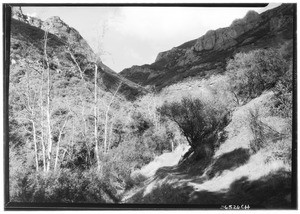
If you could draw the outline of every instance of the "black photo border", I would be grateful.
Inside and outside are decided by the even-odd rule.
[[[10,49],[11,7],[16,6],[29,7],[93,7],[91,6],[100,7],[264,7],[268,5],[267,3],[103,3],[99,4],[91,3],[46,3],[42,4],[30,3],[22,3],[18,4],[14,3],[6,3],[2,5],[3,17],[3,133],[4,176],[4,210],[22,210],[26,211],[33,210],[134,210],[138,209],[147,210],[200,210],[220,210],[221,205],[176,204],[105,204],[83,203],[30,203],[10,202],[9,197],[9,110],[9,89]],[[298,188],[297,179],[297,100],[297,25],[297,6],[294,2],[294,18],[293,22],[294,28],[293,51],[294,55],[293,68],[293,118],[292,149],[292,178],[291,209],[298,209],[297,198],[297,192]],[[251,210],[264,209],[260,207],[251,207]]]

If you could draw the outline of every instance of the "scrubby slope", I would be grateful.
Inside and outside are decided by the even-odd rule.
[[[196,160],[191,162],[187,161],[172,167],[164,167],[158,170],[155,175],[147,174],[149,178],[135,193],[130,192],[124,198],[124,203],[134,203],[193,204],[205,206],[215,205],[220,206],[225,204],[248,205],[253,208],[289,208],[291,201],[291,167],[290,162],[282,157],[287,157],[284,153],[291,152],[291,138],[284,134],[288,125],[287,121],[278,117],[270,116],[270,100],[275,95],[271,92],[267,92],[243,106],[239,107],[233,112],[231,121],[225,129],[227,134],[227,138],[215,152],[214,156],[210,161]],[[251,129],[251,119],[250,112],[258,110],[259,120],[263,122],[269,129],[269,134],[266,141],[268,141],[267,145],[256,153],[252,152],[252,148],[255,136]],[[279,137],[275,134],[281,133]],[[150,163],[149,167],[154,163]]]
[[[253,12],[249,12],[242,20],[236,20],[228,27],[209,31],[204,35],[197,39],[185,43],[172,49],[158,54],[156,61],[150,65],[134,66],[123,70],[120,74],[134,82],[143,85],[151,85],[155,86],[159,89],[183,80],[188,77],[199,77],[206,78],[212,75],[224,72],[227,60],[231,58],[235,53],[242,52],[247,52],[254,49],[263,48],[277,47],[281,44],[293,38],[293,21],[295,6],[291,4],[284,4],[278,7],[260,14]]]

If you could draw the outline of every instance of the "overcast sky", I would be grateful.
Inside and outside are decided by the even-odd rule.
[[[44,20],[52,16],[58,16],[70,26],[78,30],[86,40],[96,53],[101,50],[102,60],[105,64],[117,72],[134,65],[150,64],[155,61],[156,56],[160,52],[168,50],[190,40],[198,38],[208,32],[206,31],[229,26],[234,19],[241,18],[250,10],[254,10],[260,13],[264,10],[278,6],[280,4],[273,4],[265,8],[233,8],[227,7],[218,8],[184,7],[22,7],[23,13],[31,16],[35,16]]]

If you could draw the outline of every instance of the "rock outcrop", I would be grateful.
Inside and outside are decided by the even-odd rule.
[[[94,57],[93,51],[86,41],[83,38],[77,30],[73,28],[68,25],[57,16],[54,16],[49,18],[44,21],[38,18],[25,15],[22,11],[21,7],[12,7],[12,18],[13,18],[31,25],[53,34],[55,35],[62,40],[62,42],[68,43],[70,45],[77,46],[77,48],[83,49],[82,52],[88,53],[89,56],[93,56]]]
[[[261,48],[278,47],[286,41],[293,39],[293,22],[295,7],[293,4],[283,4],[280,6],[260,14],[254,11],[250,11],[241,19],[234,20],[232,24],[228,27],[209,31],[204,35],[197,39],[185,43],[168,51],[159,53],[154,63],[147,65],[125,69],[120,74],[133,81],[142,85],[155,85],[159,89],[182,80],[187,77],[191,77],[195,76],[206,77],[213,74],[223,72],[226,66],[226,61],[237,52],[246,52],[254,49]],[[149,75],[154,72],[160,75]],[[143,74],[147,73],[146,77]]]
[[[118,84],[122,81],[122,85],[119,91],[128,99],[133,100],[138,96],[146,92],[144,88],[126,79],[115,72],[103,63],[100,58],[96,56],[91,48],[86,41],[77,30],[67,24],[57,16],[50,17],[44,21],[38,18],[25,15],[22,11],[21,7],[12,7],[11,34],[11,45],[12,49],[15,49],[14,54],[14,59],[13,60],[22,58],[18,52],[24,42],[35,46],[39,49],[43,49],[41,45],[44,38],[45,31],[48,31],[48,48],[52,48],[54,51],[56,56],[63,55],[56,61],[62,61],[59,63],[53,63],[54,67],[62,64],[66,67],[70,67],[70,51],[73,52],[73,56],[77,59],[80,65],[86,63],[93,62],[98,65],[98,69],[102,79],[104,89],[114,91]],[[93,75],[86,71],[85,72],[86,76]],[[74,60],[71,60],[74,66],[75,64]]]
[[[41,19],[34,17],[28,17],[28,20],[27,20],[30,25],[40,28],[42,28],[43,24],[43,21]]]
[[[49,18],[44,21],[41,28],[44,30],[48,30],[51,33],[58,36],[58,37],[67,42],[70,44],[78,43],[79,44],[83,47],[85,47],[87,51],[92,52],[92,50],[90,47],[77,30],[71,27],[61,20],[60,17],[56,16],[54,16]]]
[[[226,49],[233,46],[237,44],[236,38],[254,28],[257,27],[258,24],[260,20],[260,17],[258,13],[254,11],[249,11],[243,19],[238,19],[233,22],[230,27],[217,29],[218,30],[213,30],[209,31],[203,36],[199,38],[193,48],[193,50],[197,51],[208,50],[219,50]]]
[[[11,12],[12,18],[16,19],[17,20],[22,21],[26,23],[28,23],[28,16],[24,15],[22,11],[21,7],[12,7],[12,11]]]

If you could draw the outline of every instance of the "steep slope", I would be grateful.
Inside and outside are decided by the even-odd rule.
[[[66,44],[72,45],[78,47],[76,48],[80,48],[82,52],[86,53],[86,56],[93,57],[95,57],[93,51],[77,30],[71,27],[61,20],[60,17],[56,16],[51,17],[43,21],[35,17],[31,17],[23,14],[21,7],[13,7],[12,10],[12,18],[18,20],[22,22],[41,29],[57,36],[60,40]]]
[[[275,140],[273,133],[284,133],[288,125],[287,120],[277,117],[271,116],[269,104],[274,96],[273,92],[266,92],[260,96],[254,99],[246,105],[236,108],[232,114],[231,120],[224,130],[227,137],[216,150],[215,154],[211,160],[198,160],[192,155],[186,161],[176,162],[171,154],[169,156],[163,155],[156,160],[135,173],[136,178],[140,174],[148,178],[140,186],[127,192],[123,198],[123,203],[160,204],[172,204],[172,207],[181,204],[192,204],[198,207],[208,207],[225,209],[224,206],[233,205],[238,209],[243,209],[241,205],[250,209],[257,208],[290,208],[291,204],[291,165],[283,158],[285,153],[291,153],[291,137],[283,134]],[[255,136],[251,130],[250,112],[258,109],[259,120],[263,122],[268,128],[268,136],[266,140],[270,143],[264,148],[255,153],[251,149]],[[179,155],[184,156],[186,150],[180,150]],[[159,159],[163,159],[161,167],[157,166]],[[167,163],[173,161],[174,166],[167,166]],[[178,155],[178,151],[174,151],[174,155]],[[277,148],[281,148],[279,154]]]
[[[143,85],[153,85],[160,89],[189,77],[197,77],[207,78],[213,74],[222,73],[225,69],[226,63],[236,52],[246,52],[254,49],[261,48],[277,47],[286,41],[293,39],[293,22],[295,5],[291,4],[284,4],[278,7],[260,14],[253,11],[248,12],[244,19],[236,20],[228,27],[215,30],[209,30],[206,34],[199,38],[185,43],[168,51],[163,52],[158,54],[155,62],[149,65],[135,66],[123,70],[120,74],[134,82]]]
[[[20,7],[12,7],[11,32],[11,46],[17,49],[19,45],[17,44],[24,42],[28,42],[32,44],[40,50],[42,54],[42,45],[45,31],[49,31],[49,47],[60,50],[57,53],[61,54],[61,51],[67,55],[68,51],[72,50],[76,59],[81,63],[91,61],[95,61],[97,58],[93,51],[78,31],[65,23],[57,16],[51,17],[44,21],[37,18],[24,15]],[[99,70],[101,74],[103,86],[104,89],[113,92],[117,87],[121,81],[122,85],[119,91],[128,99],[132,100],[145,93],[145,89],[129,80],[121,76],[115,72],[98,59],[97,61]],[[16,56],[12,56],[13,59]],[[75,62],[71,63],[75,65]]]

